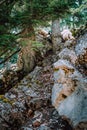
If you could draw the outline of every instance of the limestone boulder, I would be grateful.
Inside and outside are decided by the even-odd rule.
[[[55,81],[52,91],[52,103],[53,105],[57,110],[61,116],[65,116],[70,119],[73,125],[74,126],[75,126],[80,122],[87,121],[87,79],[83,77],[83,76],[69,61],[62,59],[61,59],[54,63],[54,83]]]

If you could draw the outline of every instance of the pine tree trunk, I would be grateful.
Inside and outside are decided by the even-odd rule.
[[[61,42],[62,41],[61,36],[60,27],[59,20],[54,20],[52,23],[52,40],[53,46],[53,50],[55,53],[58,49],[59,50]]]

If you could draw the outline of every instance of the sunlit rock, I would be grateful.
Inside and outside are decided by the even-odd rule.
[[[53,105],[57,110],[61,116],[65,116],[70,119],[73,124],[73,126],[77,125],[80,122],[87,121],[87,79],[83,77],[83,75],[77,70],[74,67],[70,62],[66,60],[61,59],[57,61],[59,62],[54,63],[54,83],[55,81],[52,91],[52,103]]]

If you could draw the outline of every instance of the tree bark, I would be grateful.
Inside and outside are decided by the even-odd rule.
[[[61,36],[60,27],[59,20],[54,20],[52,23],[52,40],[53,46],[53,50],[55,53],[58,49],[59,50],[62,39]]]

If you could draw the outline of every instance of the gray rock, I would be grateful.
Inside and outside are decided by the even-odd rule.
[[[10,114],[12,107],[9,103],[5,103],[2,101],[0,101],[0,130],[6,130],[4,129],[8,128],[8,124],[5,122],[9,122],[10,118]]]
[[[85,121],[87,121],[87,91],[86,93],[83,89],[79,88],[75,91],[75,92],[62,102],[60,104],[58,108],[57,109],[60,115],[64,115],[72,120],[74,125],[76,125],[80,122]]]
[[[65,41],[63,48],[67,48],[66,47],[70,49],[74,48],[73,47],[73,44],[74,46],[76,42],[73,40],[69,40]]]
[[[19,130],[34,130],[31,128],[27,127],[23,127]]]
[[[75,63],[77,59],[77,57],[74,51],[67,48],[63,49],[59,54],[59,58],[63,59],[67,59],[68,60],[72,63],[75,64]]]
[[[12,100],[16,98],[16,95],[9,92],[10,93],[6,93],[5,96],[7,98],[11,100]]]
[[[10,112],[12,108],[12,107],[9,103],[5,103],[2,101],[0,101],[0,116],[4,119],[9,120],[10,117],[9,116]]]
[[[50,128],[45,125],[41,125],[37,130],[50,130]]]
[[[21,111],[25,110],[26,109],[24,105],[24,102],[23,101],[19,102],[18,101],[12,104],[16,106],[14,107],[16,107]]]
[[[53,64],[54,65],[54,69],[57,69],[55,70],[59,69],[68,68],[66,69],[74,70],[74,68],[70,62],[66,60],[60,59],[58,61]]]
[[[53,105],[57,110],[61,116],[63,115],[70,119],[71,119],[72,122],[74,126],[81,122],[87,121],[87,78],[85,77],[77,70],[73,66],[70,62],[66,60],[61,60],[61,58],[58,62],[54,63],[54,76],[55,82],[52,91],[52,103]]]
[[[70,61],[66,63],[63,59],[63,62],[61,59],[57,62],[54,65],[54,75],[55,83],[52,90],[52,102],[55,107],[59,113],[60,115],[64,115],[69,118],[70,118],[73,123],[74,126],[78,124],[78,123],[83,121],[87,121],[87,77],[83,78],[82,74],[75,69],[75,66],[72,73],[70,72],[71,68],[73,68],[70,62],[75,63],[76,60],[78,60],[78,65],[85,65],[86,68],[87,60],[86,56],[87,54],[87,34],[85,34],[81,37],[80,37],[75,48],[75,52],[66,48],[61,52],[59,54],[59,58],[66,59]],[[72,92],[68,91],[69,89],[71,84],[73,84],[71,88],[72,88],[73,91]],[[67,71],[65,72],[66,69],[68,69],[68,74]],[[69,92],[71,93],[66,93]],[[75,54],[76,51],[76,55]],[[75,56],[77,55],[77,57]],[[70,86],[69,84],[70,82]],[[70,95],[67,95],[68,94]]]
[[[54,74],[54,78],[55,82],[59,82],[57,81],[61,79],[59,78],[63,78],[65,75],[64,71],[61,69],[58,70],[60,71],[55,71]]]
[[[83,36],[78,39],[77,44],[75,48],[75,53],[76,51],[77,56],[82,55],[87,51],[85,50],[87,47],[87,34],[86,32]]]
[[[56,100],[59,95],[59,94],[62,90],[63,86],[62,84],[55,83],[52,90],[52,101],[53,107],[54,105],[56,109],[58,107],[54,104],[56,104]]]
[[[80,72],[86,76],[87,76],[87,31],[85,34],[78,39],[77,44],[75,48],[75,51],[78,57],[77,60],[77,66]]]

